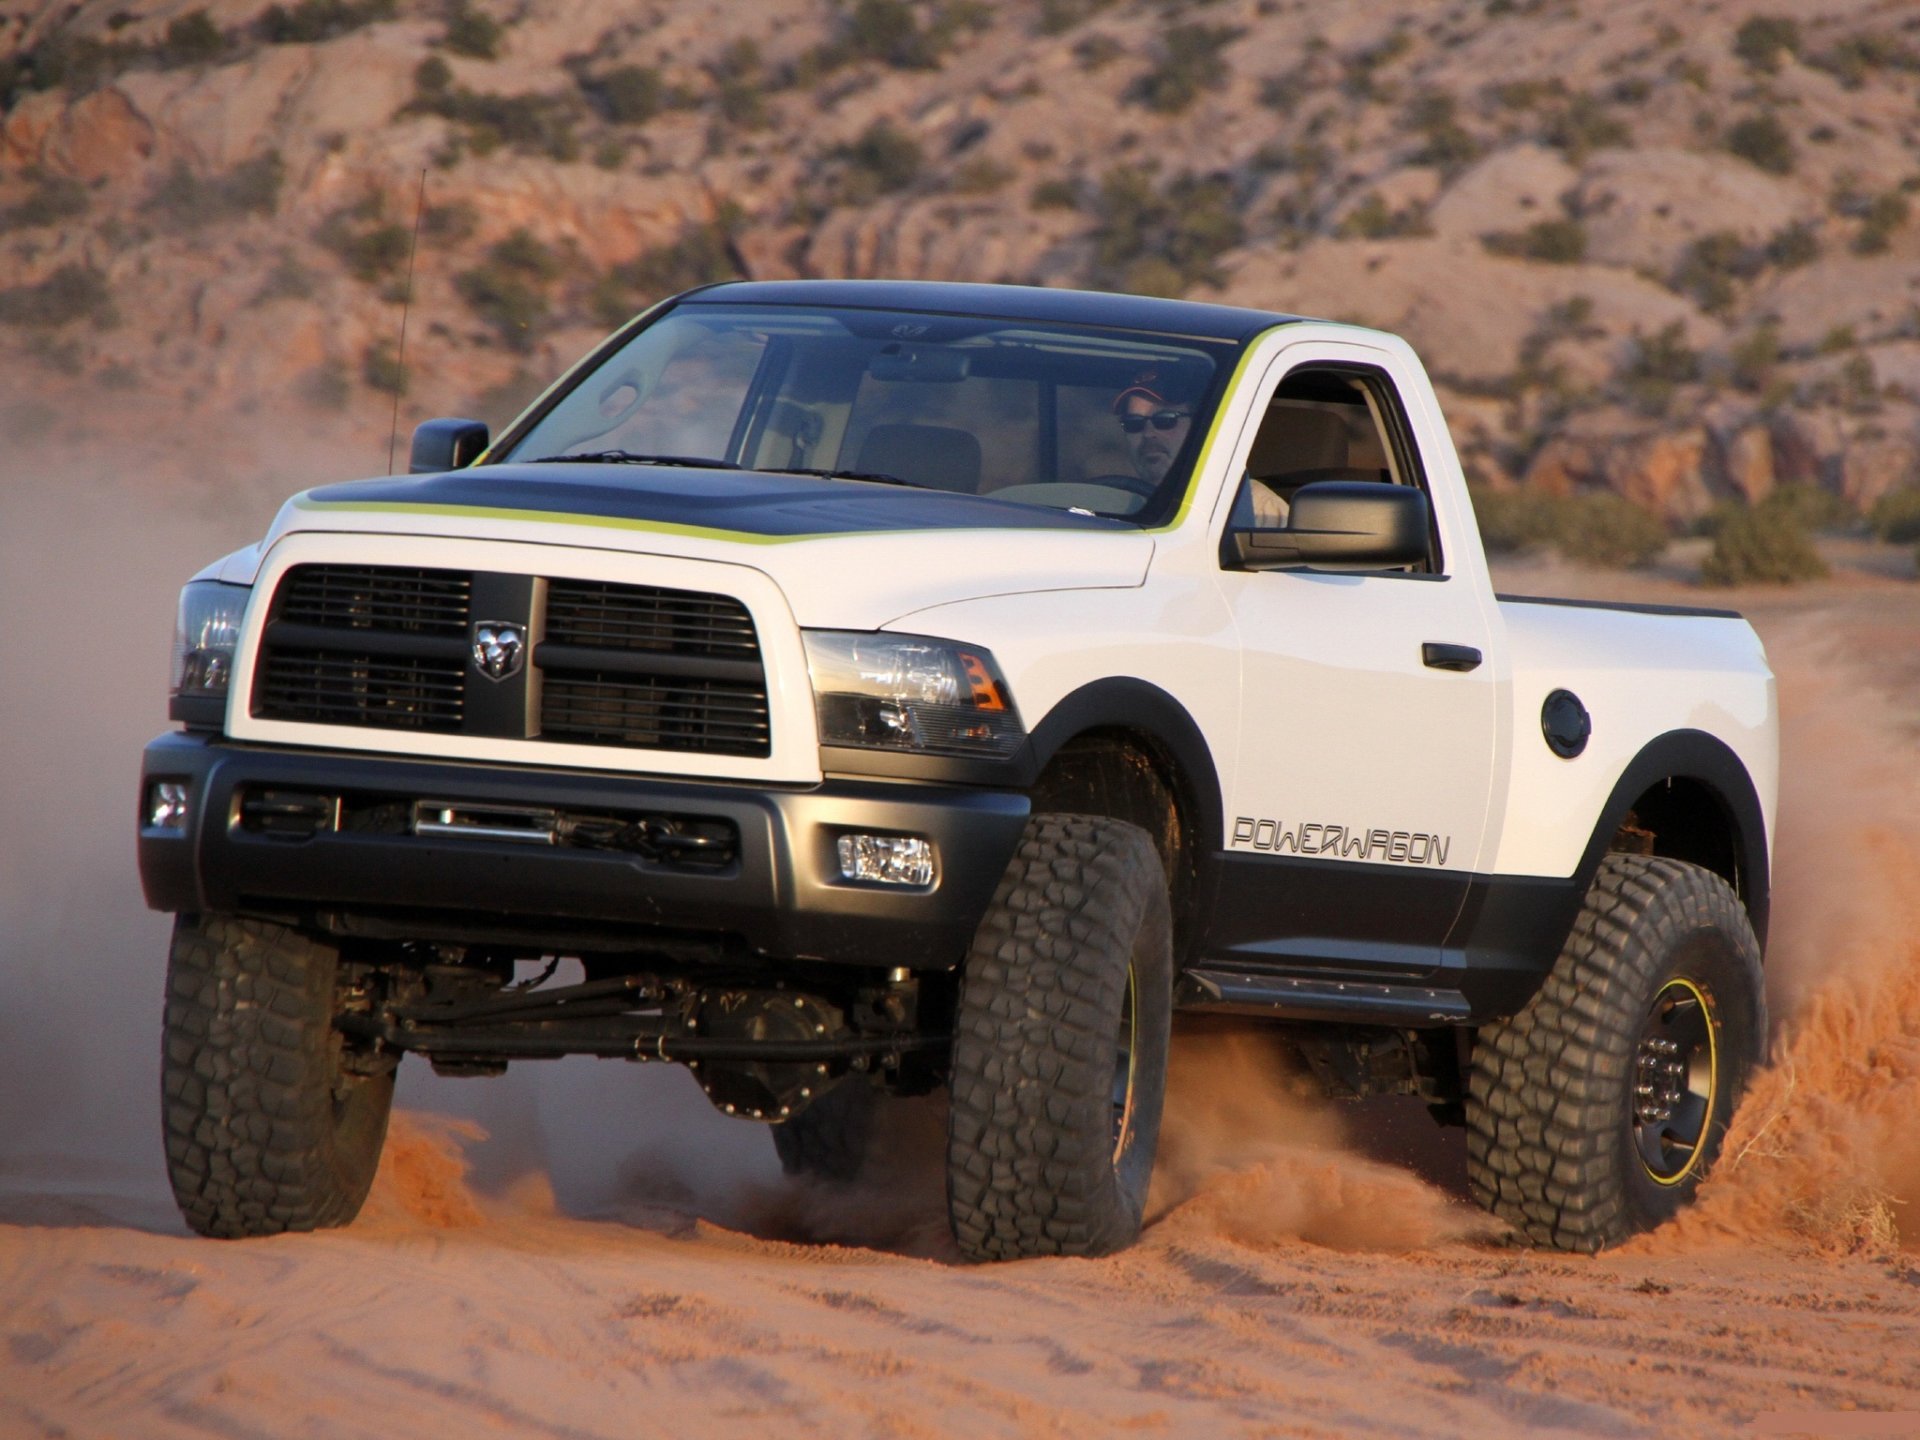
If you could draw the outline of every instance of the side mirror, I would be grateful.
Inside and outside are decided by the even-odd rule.
[[[1411,487],[1372,482],[1326,481],[1304,485],[1292,498],[1287,529],[1233,529],[1229,534],[1230,550],[1242,568],[1253,570],[1284,568],[1376,569],[1417,563],[1428,557],[1430,513],[1425,495]]]
[[[443,472],[468,467],[486,448],[490,440],[488,425],[478,421],[456,418],[441,418],[422,422],[413,433],[410,456],[409,473],[417,475]]]

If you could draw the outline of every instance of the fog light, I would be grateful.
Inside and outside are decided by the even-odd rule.
[[[183,782],[159,781],[149,787],[146,811],[147,828],[180,832],[186,828],[189,803],[189,786]]]
[[[935,873],[934,851],[930,841],[918,837],[848,834],[838,838],[837,851],[841,874],[844,879],[894,885],[925,886],[932,883]]]

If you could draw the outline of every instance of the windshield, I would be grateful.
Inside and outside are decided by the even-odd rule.
[[[703,459],[751,469],[820,473],[986,496],[1008,501],[1156,521],[1176,507],[1222,386],[1230,344],[997,319],[890,311],[684,303],[639,333],[562,395],[499,459],[526,462],[569,457]]]

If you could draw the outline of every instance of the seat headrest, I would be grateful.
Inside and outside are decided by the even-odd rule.
[[[876,424],[863,440],[855,469],[893,475],[921,487],[973,494],[978,493],[982,468],[982,451],[978,440],[971,432],[949,427],[912,424]]]
[[[1343,468],[1349,462],[1349,431],[1343,419],[1332,410],[1309,408],[1281,403],[1270,408],[1255,439],[1247,470],[1255,476],[1280,475],[1299,470]]]

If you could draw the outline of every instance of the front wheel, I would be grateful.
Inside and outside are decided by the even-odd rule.
[[[1663,1222],[1692,1199],[1718,1152],[1748,1076],[1765,1055],[1766,1020],[1759,947],[1742,904],[1724,879],[1698,866],[1657,856],[1609,855],[1604,859],[1565,946],[1542,988],[1517,1016],[1483,1027],[1476,1040],[1468,1098],[1469,1183],[1475,1198],[1537,1246],[1595,1252]]]
[[[228,917],[176,921],[168,973],[162,1067],[164,1137],[169,1176],[186,1224],[204,1236],[239,1238],[346,1225],[358,1214],[370,1188],[386,1134],[394,1087],[395,1059],[353,1051],[332,1022],[347,1000],[337,950],[280,925]]]
[[[953,1233],[964,1255],[975,1260],[1110,1253],[1131,1244],[1140,1231],[1165,1091],[1171,1008],[1171,932],[1166,878],[1153,842],[1140,827],[1103,817],[1045,814],[1032,817],[976,935],[963,975],[955,1021],[948,1146],[948,1200]]]

